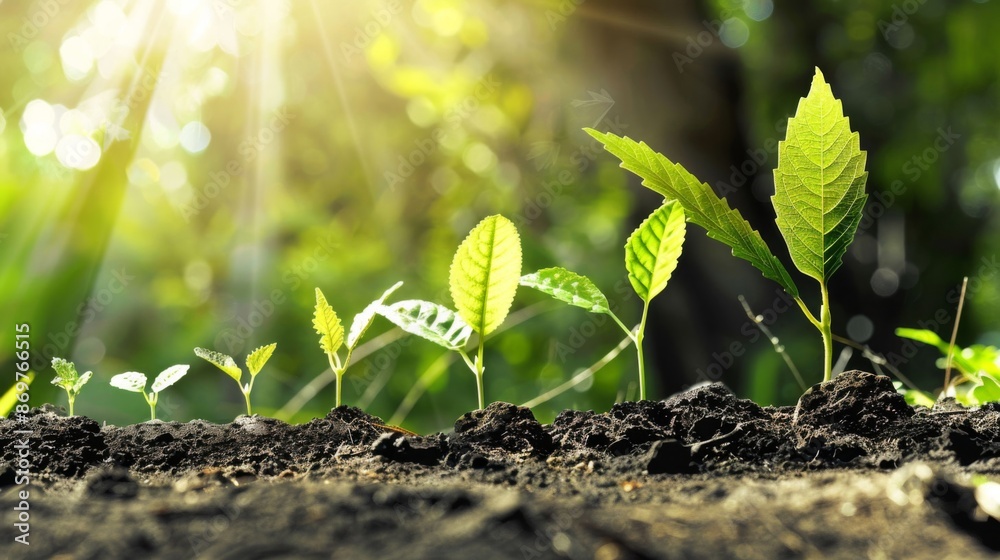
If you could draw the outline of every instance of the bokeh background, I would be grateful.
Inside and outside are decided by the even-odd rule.
[[[140,397],[109,387],[110,376],[133,369],[152,375],[177,362],[193,365],[187,377],[161,395],[160,418],[229,421],[245,406],[232,380],[191,353],[199,345],[243,358],[252,348],[275,341],[279,347],[254,388],[255,411],[298,423],[325,414],[333,400],[332,379],[310,323],[317,285],[346,322],[396,280],[406,281],[398,296],[448,303],[447,268],[460,239],[484,216],[500,212],[517,223],[525,249],[524,272],[558,264],[593,277],[626,322],[638,321],[639,302],[627,287],[622,248],[627,234],[661,202],[580,130],[589,126],[642,139],[726,194],[792,269],[770,205],[777,142],[817,66],[824,71],[868,154],[870,199],[860,231],[831,287],[835,332],[872,347],[928,391],[941,383],[933,349],[908,349],[892,332],[898,326],[934,328],[948,337],[962,276],[971,278],[958,342],[999,342],[996,201],[1000,182],[1000,5],[995,1],[597,1],[400,0],[341,2],[310,0],[6,0],[0,3],[0,311],[7,344],[0,346],[4,388],[13,383],[13,325],[30,323],[37,376],[30,402],[66,402],[51,384],[50,357],[63,356],[96,375],[77,400],[77,412],[113,423],[141,421],[148,412]],[[810,384],[822,377],[820,336],[796,311],[785,313],[775,286],[692,225],[676,276],[655,304],[646,346],[653,357],[650,395],[662,397],[698,382],[722,380],[738,393],[766,404],[792,404],[801,390],[773,346],[749,322],[736,297],[742,294],[773,331]],[[631,348],[574,387],[554,390],[605,355],[622,339],[615,325],[522,289],[507,327],[487,342],[486,399],[522,403],[553,391],[534,411],[546,422],[564,408],[603,410],[637,394],[635,356]],[[475,405],[474,379],[461,361],[422,340],[403,337],[380,318],[345,381],[345,402],[416,431],[442,430]],[[860,352],[836,345],[840,367],[873,369]],[[808,304],[818,309],[818,286],[797,275]]]

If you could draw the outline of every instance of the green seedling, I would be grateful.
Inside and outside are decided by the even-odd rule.
[[[57,375],[52,381],[53,384],[64,389],[68,396],[69,416],[73,416],[75,400],[81,389],[89,380],[92,376],[92,372],[88,371],[81,375],[78,374],[74,363],[61,358],[52,358],[52,366]]]
[[[668,201],[655,211],[633,232],[625,246],[625,264],[629,279],[636,293],[643,300],[643,311],[639,325],[634,329],[629,329],[610,308],[607,298],[590,279],[561,267],[546,268],[524,276],[520,280],[520,285],[536,289],[566,303],[597,313],[609,315],[632,341],[637,349],[639,377],[639,398],[645,400],[646,396],[643,344],[644,333],[650,302],[657,295],[662,292],[676,267],[681,253],[685,234],[685,218],[682,206],[675,201]]]
[[[967,406],[976,406],[989,402],[1000,402],[1000,350],[993,346],[975,345],[964,348],[955,348],[932,330],[904,328],[898,328],[895,332],[897,336],[909,339],[938,348],[942,356],[936,363],[938,367],[947,371],[949,366],[957,369],[960,375],[948,379],[940,397],[954,397],[958,402]],[[910,403],[933,407],[935,400],[931,395],[912,389],[901,391]]]
[[[518,285],[521,269],[522,253],[519,235],[512,222],[500,215],[493,215],[482,220],[460,244],[450,267],[449,286],[457,311],[435,303],[418,300],[406,300],[387,306],[379,306],[377,312],[404,330],[459,354],[476,377],[479,409],[484,407],[483,375],[484,371],[484,339],[501,325],[509,313]],[[471,359],[465,349],[473,331],[479,334],[478,350],[475,359]]]
[[[189,369],[190,365],[175,365],[161,372],[154,380],[151,387],[151,392],[146,393],[145,389],[147,382],[147,378],[145,374],[138,372],[127,372],[113,376],[110,381],[111,386],[124,390],[142,394],[150,408],[151,420],[156,420],[155,408],[158,401],[158,394],[164,389],[172,385],[186,375]]]
[[[817,68],[808,95],[800,100],[795,114],[788,122],[786,138],[778,144],[778,168],[774,171],[775,193],[771,198],[776,214],[776,222],[795,265],[802,273],[817,280],[820,286],[821,305],[818,319],[804,303],[795,284],[782,263],[766,245],[758,232],[706,183],[700,181],[679,164],[673,162],[644,143],[590,129],[586,131],[603,144],[605,149],[621,160],[621,166],[643,178],[642,184],[682,206],[689,221],[705,228],[709,236],[731,247],[734,255],[748,261],[768,278],[777,282],[796,302],[810,323],[820,331],[824,349],[824,380],[830,380],[832,368],[832,322],[827,282],[842,263],[842,258],[854,236],[865,205],[866,153],[861,150],[858,133],[850,131],[849,121],[843,114],[841,102],[834,97],[821,72]]]
[[[202,348],[195,348],[194,353],[199,357],[211,363],[235,380],[245,398],[248,416],[252,415],[250,396],[256,376],[270,358],[276,347],[276,342],[269,345],[259,347],[249,354],[246,359],[246,365],[250,373],[250,381],[244,385],[242,381],[243,372],[232,357],[218,352]]]
[[[316,302],[313,321],[314,328],[320,336],[320,347],[326,354],[332,371],[336,380],[336,407],[341,405],[342,378],[350,363],[352,353],[374,320],[377,310],[384,305],[387,298],[401,286],[404,282],[398,282],[383,293],[380,298],[371,303],[355,316],[347,336],[345,346],[344,329],[340,319],[328,302],[319,287],[315,288]],[[345,356],[342,360],[338,352],[342,346],[346,348]]]

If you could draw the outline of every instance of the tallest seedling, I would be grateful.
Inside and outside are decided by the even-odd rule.
[[[843,114],[842,105],[833,95],[821,72],[817,69],[808,95],[800,100],[795,115],[789,120],[785,140],[778,144],[778,168],[774,171],[775,193],[772,198],[778,227],[788,247],[793,263],[803,273],[817,280],[820,286],[821,305],[818,319],[803,302],[796,286],[784,266],[745,219],[706,184],[644,143],[590,129],[586,130],[622,161],[621,166],[642,177],[643,185],[681,204],[689,221],[705,228],[709,236],[731,247],[734,255],[749,262],[767,277],[775,281],[794,299],[809,321],[820,331],[824,346],[824,381],[831,378],[832,345],[830,302],[827,283],[842,262],[842,258],[854,236],[866,201],[866,153],[861,150],[858,134],[850,130],[849,121]]]

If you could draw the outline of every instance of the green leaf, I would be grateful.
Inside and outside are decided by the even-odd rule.
[[[251,376],[256,376],[270,358],[276,347],[276,342],[268,345],[259,347],[249,354],[246,360],[246,364],[250,372]]]
[[[896,336],[910,339],[937,347],[943,353],[947,353],[949,345],[943,341],[937,333],[931,330],[906,328],[897,328],[895,331]]]
[[[87,371],[80,376],[73,385],[72,391],[75,393],[79,393],[83,386],[91,379],[92,375],[92,371]]]
[[[170,386],[186,375],[189,369],[190,365],[174,365],[161,372],[155,379],[152,384],[151,389],[153,393],[158,393]]]
[[[323,351],[329,355],[334,356],[344,342],[344,330],[340,319],[333,309],[328,303],[322,291],[317,286],[315,290],[316,300],[313,322],[314,328],[320,336],[320,344]]]
[[[1000,383],[995,379],[989,376],[979,376],[978,381],[971,391],[973,397],[979,405],[984,403],[1000,401]]]
[[[373,322],[378,308],[383,305],[386,299],[394,292],[404,284],[401,280],[389,288],[376,300],[367,305],[363,310],[354,317],[352,324],[347,337],[347,345],[348,349],[353,350],[364,335]]]
[[[785,268],[765,244],[758,231],[754,230],[747,221],[722,198],[717,195],[708,184],[701,182],[684,168],[651,149],[647,144],[609,133],[604,133],[591,129],[585,129],[587,133],[602,143],[606,150],[622,160],[621,167],[634,173],[643,179],[642,184],[670,200],[677,200],[684,209],[687,220],[704,228],[709,236],[731,247],[734,256],[745,260],[762,272],[765,277],[775,281],[792,297],[798,297],[798,290]]]
[[[489,334],[502,324],[512,305],[520,277],[522,254],[519,235],[513,223],[503,216],[493,215],[484,219],[474,228],[460,245],[453,259],[450,270],[450,291],[460,316],[479,333],[484,336]]]
[[[146,374],[138,372],[125,372],[112,377],[110,381],[110,386],[132,392],[144,393],[147,380]]]
[[[471,335],[472,328],[464,322],[462,318],[453,311],[445,307],[434,303],[418,300],[404,300],[388,306],[380,306],[376,312],[381,315],[407,332],[421,337],[447,349],[456,350],[463,348]]]
[[[625,264],[630,282],[639,297],[648,302],[663,290],[676,267],[681,253],[685,234],[685,218],[682,206],[675,201],[669,201],[653,212],[630,236],[625,246]]]
[[[215,351],[202,348],[195,348],[194,353],[199,357],[211,363],[238,382],[239,382],[242,376],[242,371],[232,357]]]
[[[776,222],[788,246],[792,260],[799,270],[824,283],[841,265],[843,256],[855,235],[866,199],[865,186],[867,175],[865,169],[866,153],[860,149],[859,134],[851,131],[849,119],[844,116],[841,102],[834,97],[830,87],[817,67],[808,96],[800,100],[795,116],[789,120],[785,140],[778,144],[778,167],[774,172],[775,192],[771,199],[777,215]]]
[[[607,298],[591,280],[586,277],[561,267],[553,267],[539,270],[521,277],[520,285],[538,290],[558,300],[587,310],[593,313],[612,314]]]
[[[72,390],[80,377],[73,363],[61,358],[52,358],[52,367],[56,372],[56,376],[51,382],[52,384],[63,388],[67,390]]]

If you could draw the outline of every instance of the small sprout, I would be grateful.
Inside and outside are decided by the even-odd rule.
[[[245,384],[242,381],[243,372],[232,357],[215,351],[202,348],[195,348],[195,354],[205,360],[214,365],[236,381],[246,401],[248,416],[252,415],[250,396],[256,376],[261,370],[271,356],[276,347],[276,342],[268,345],[257,348],[247,356],[246,364],[250,373],[250,382]]]
[[[141,393],[150,407],[151,420],[156,420],[155,409],[158,399],[158,393],[170,386],[186,375],[189,369],[190,365],[175,365],[161,372],[154,380],[149,394],[144,391],[148,379],[145,374],[137,372],[128,372],[116,375],[110,380],[110,384],[114,387],[128,391]]]
[[[483,339],[498,328],[507,317],[517,289],[521,268],[522,250],[519,236],[514,224],[502,216],[494,215],[483,219],[461,243],[452,261],[449,280],[450,290],[457,312],[432,302],[409,300],[386,306],[379,306],[377,312],[404,330],[458,353],[476,377],[479,408],[483,408],[485,404],[482,375],[485,371]],[[464,348],[474,330],[479,334],[478,352],[474,361],[466,352]]]
[[[81,375],[78,374],[75,366],[73,363],[61,358],[53,358],[52,363],[52,367],[56,372],[57,376],[52,380],[52,384],[61,387],[67,392],[69,407],[69,415],[74,416],[74,405],[76,397],[82,388],[89,380],[92,376],[92,372],[88,371]]]
[[[315,288],[316,303],[313,321],[314,330],[320,335],[320,346],[328,358],[329,363],[336,380],[336,407],[341,405],[342,378],[348,367],[354,350],[374,320],[377,309],[383,306],[387,298],[401,286],[404,282],[397,282],[355,316],[345,342],[343,324],[319,287]],[[338,352],[342,346],[347,348],[343,361]]]
[[[590,279],[561,267],[546,268],[520,277],[520,284],[540,291],[562,302],[585,309],[590,312],[608,315],[619,325],[636,347],[638,360],[640,399],[646,399],[644,359],[642,345],[650,301],[663,290],[677,265],[685,235],[685,215],[682,207],[676,201],[668,201],[651,214],[631,235],[625,247],[625,264],[631,284],[644,303],[643,312],[640,324],[634,329],[629,329],[612,311],[606,297]]]

